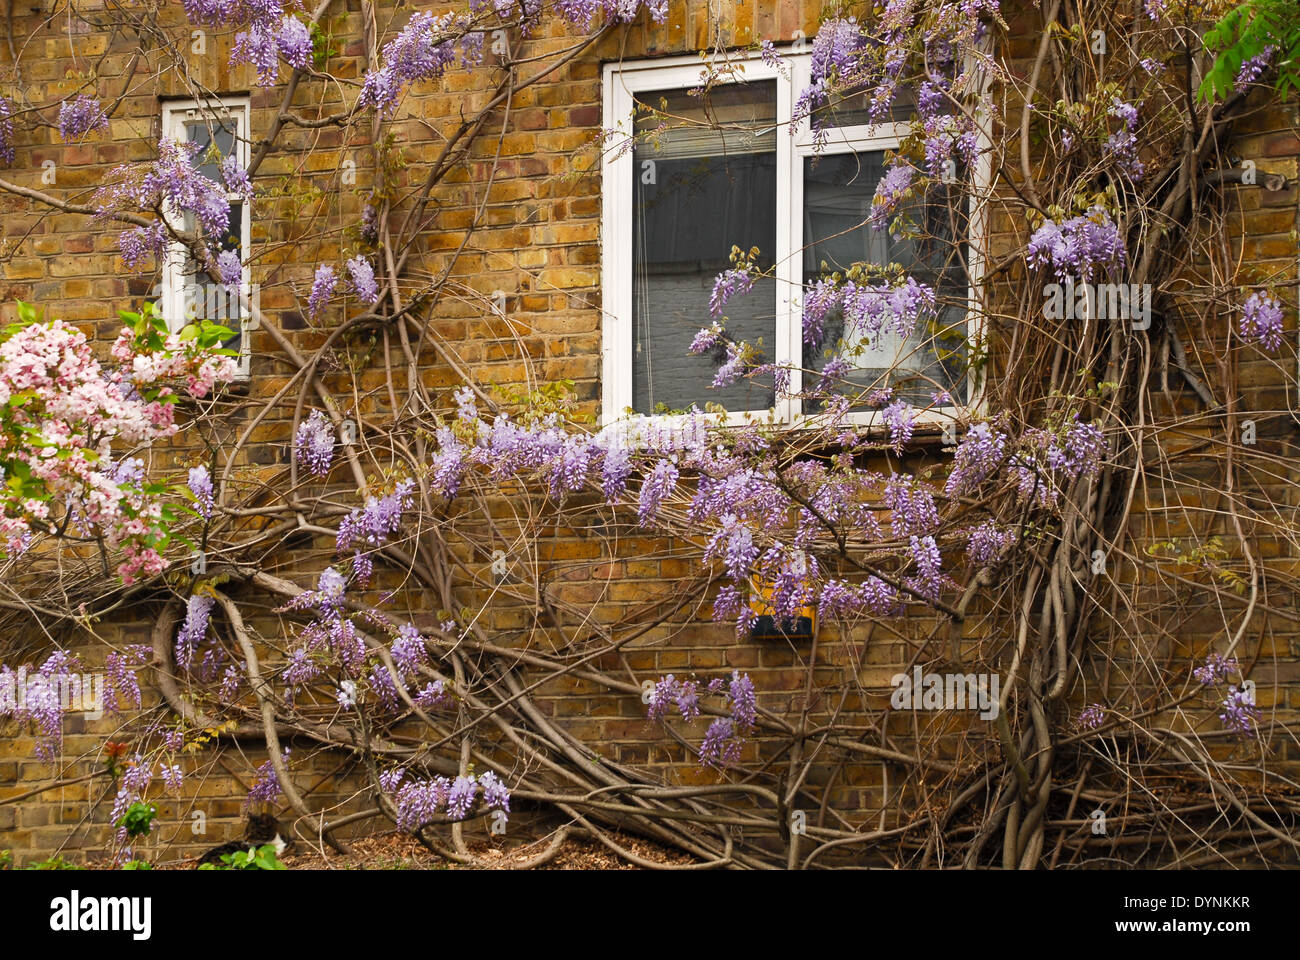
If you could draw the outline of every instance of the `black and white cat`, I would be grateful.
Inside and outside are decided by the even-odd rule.
[[[277,857],[293,846],[292,840],[285,839],[284,832],[275,817],[269,813],[259,815],[250,815],[243,840],[230,842],[211,848],[201,856],[196,866],[209,863],[219,866],[223,864],[222,856],[257,848],[270,843],[275,849]]]

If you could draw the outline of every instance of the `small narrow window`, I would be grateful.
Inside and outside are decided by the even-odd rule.
[[[222,345],[238,351],[239,376],[246,379],[250,369],[249,330],[250,318],[244,304],[256,305],[256,290],[251,286],[248,260],[251,244],[251,211],[244,197],[229,195],[229,222],[224,236],[205,238],[214,251],[235,251],[244,265],[239,291],[227,288],[202,270],[182,245],[173,245],[163,271],[162,310],[173,330],[199,319],[211,320],[235,331],[234,337]],[[235,97],[211,101],[166,102],[163,107],[163,137],[195,145],[192,163],[205,177],[222,184],[220,166],[223,159],[234,156],[243,168],[249,163],[249,99]],[[188,212],[174,224],[181,229],[194,232],[197,226],[193,214]]]

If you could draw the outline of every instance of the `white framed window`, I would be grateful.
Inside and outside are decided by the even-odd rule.
[[[870,349],[847,347],[850,392],[887,386],[919,407],[931,406],[930,392],[946,389],[954,402],[925,412],[919,421],[947,421],[979,403],[966,357],[982,334],[972,305],[981,273],[982,205],[976,202],[989,175],[983,142],[979,169],[963,172],[973,201],[954,216],[946,203],[928,203],[920,237],[897,240],[866,223],[889,150],[897,149],[911,128],[896,119],[870,125],[851,99],[840,103],[820,150],[806,121],[790,136],[793,103],[809,82],[810,56],[788,56],[780,69],[749,57],[728,82],[713,86],[706,100],[688,93],[701,85],[701,64],[697,58],[607,64],[604,74],[605,128],[632,137],[607,149],[602,172],[603,422],[614,423],[631,411],[652,416],[721,402],[735,424],[755,415],[793,424],[810,413],[797,398],[777,397],[770,382],[745,378],[726,388],[710,388],[723,354],[692,355],[688,348],[697,331],[710,324],[709,300],[716,276],[728,268],[732,246],[760,249],[758,265],[766,274],[749,292],[729,300],[724,311],[730,338],[761,344],[762,361],[791,369],[790,394],[802,389],[800,368],[816,371],[839,344],[833,321],[818,349],[805,348],[802,326],[803,285],[819,278],[822,263],[841,272],[853,262],[902,263],[910,275],[937,288],[942,306],[937,321],[906,340],[884,337]],[[855,422],[871,426],[881,414],[864,406],[853,413]]]
[[[229,194],[230,216],[226,236],[206,239],[216,251],[236,250],[243,265],[239,291],[227,289],[199,267],[182,244],[171,244],[163,266],[160,305],[170,327],[175,331],[197,319],[207,319],[236,330],[236,337],[222,345],[238,351],[239,380],[248,378],[250,370],[249,332],[254,325],[247,306],[257,304],[257,291],[252,284],[248,262],[251,245],[251,204],[239,195]],[[170,140],[199,144],[192,162],[201,173],[220,184],[224,182],[220,172],[220,161],[233,155],[245,169],[249,162],[250,100],[244,95],[201,101],[166,101],[162,107],[162,135]],[[197,228],[192,212],[171,219],[172,227],[192,231]]]

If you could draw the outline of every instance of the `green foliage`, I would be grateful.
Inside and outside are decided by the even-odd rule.
[[[84,868],[78,865],[65,861],[61,854],[47,860],[35,862],[27,866],[25,869],[30,870],[83,870]]]
[[[221,855],[222,865],[208,863],[200,865],[199,870],[286,870],[287,868],[278,858],[274,845],[266,844],[259,848]]]
[[[129,836],[135,837],[148,834],[157,813],[157,807],[138,801],[130,806],[115,825],[126,829]]]
[[[0,870],[12,870],[12,854],[10,850],[6,849],[4,850],[0,850]]]
[[[1215,57],[1199,89],[1198,96],[1203,103],[1223,97],[1234,90],[1238,73],[1243,63],[1259,55],[1269,46],[1276,48],[1274,63],[1276,74],[1274,89],[1281,98],[1300,88],[1300,0],[1249,0],[1228,12],[1204,37],[1205,49]]]
[[[590,416],[576,411],[578,400],[572,379],[560,379],[539,385],[535,390],[524,390],[502,385],[494,385],[493,390],[502,403],[515,408],[515,412],[522,422],[531,423],[541,420],[554,413],[566,421],[577,423],[591,421]]]
[[[313,51],[313,64],[319,70],[324,70],[331,56],[336,56],[341,52],[341,48],[335,44],[334,22],[325,26],[313,21],[309,25]]]
[[[122,870],[153,870],[152,866],[147,861],[139,860],[133,860],[123,864],[121,867]]]
[[[1250,582],[1238,571],[1226,566],[1231,557],[1220,536],[1213,536],[1203,543],[1190,542],[1185,547],[1179,540],[1158,541],[1148,545],[1145,552],[1153,559],[1171,563],[1177,567],[1204,571],[1221,584],[1240,595],[1245,595]]]

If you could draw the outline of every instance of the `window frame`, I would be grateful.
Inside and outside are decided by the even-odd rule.
[[[228,118],[235,121],[234,154],[242,167],[248,168],[250,157],[251,98],[247,95],[228,95],[205,100],[183,99],[162,101],[161,110],[161,136],[183,143],[187,141],[186,124],[198,120],[225,122]],[[251,375],[251,355],[250,333],[257,325],[250,311],[243,306],[250,303],[255,311],[258,305],[258,292],[252,285],[250,268],[252,205],[249,199],[227,192],[228,202],[239,202],[241,211],[240,240],[242,266],[239,296],[241,302],[240,319],[240,345],[235,382],[247,382]],[[185,298],[185,269],[189,253],[183,244],[172,241],[168,245],[163,264],[160,301],[164,318],[173,332],[179,331],[187,322]],[[163,212],[167,223],[175,230],[184,230],[183,216],[172,209]]]
[[[794,101],[810,80],[811,53],[784,53],[782,69],[764,63],[759,55],[734,56],[730,63],[744,66],[740,77],[727,83],[776,80],[777,249],[773,254],[777,293],[775,309],[776,364],[791,365],[790,391],[797,394],[802,387],[803,205],[803,160],[814,154],[814,136],[805,120],[792,137],[789,128]],[[626,421],[633,399],[632,371],[633,363],[633,150],[621,140],[606,146],[602,158],[602,426]],[[603,72],[603,125],[606,130],[630,137],[634,131],[633,97],[644,91],[698,87],[703,71],[699,58],[686,56],[605,64]],[[968,282],[967,347],[972,351],[984,338],[983,312],[970,306],[978,303],[984,266],[982,240],[985,235],[986,198],[991,169],[988,138],[982,122],[978,122],[979,159],[972,172],[966,253]],[[887,121],[879,124],[830,128],[824,154],[896,149],[910,132],[910,124]],[[800,427],[811,426],[819,414],[802,412],[798,398],[782,397],[769,410],[729,411],[722,423],[731,426],[762,420]],[[932,428],[983,411],[982,378],[967,369],[967,403],[946,405],[917,413],[917,426]],[[850,413],[849,421],[870,428],[883,427],[881,410]],[[668,429],[684,426],[685,416],[638,414]],[[700,328],[710,323],[707,316],[700,318]]]

